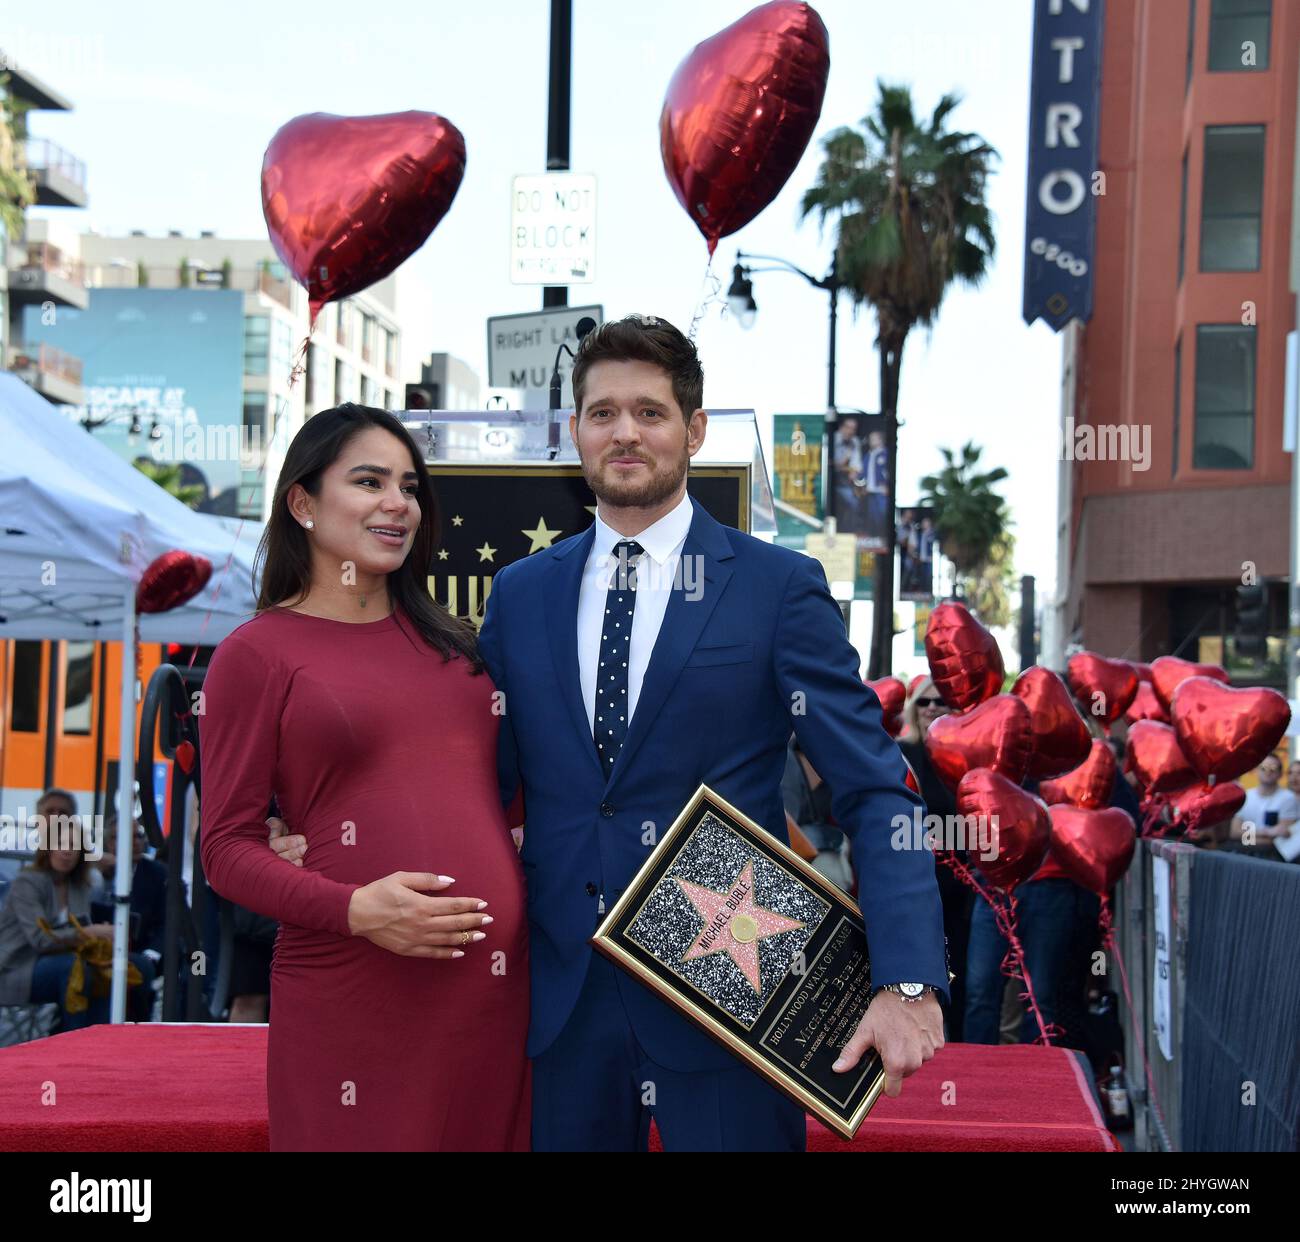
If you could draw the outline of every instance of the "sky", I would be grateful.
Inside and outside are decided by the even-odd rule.
[[[0,28],[0,46],[74,104],[72,114],[36,113],[29,127],[86,162],[90,207],[79,216],[96,231],[265,236],[258,181],[264,148],[280,125],[306,111],[361,115],[418,109],[440,113],[458,126],[467,141],[467,170],[455,202],[430,239],[398,272],[404,367],[409,379],[430,351],[458,354],[486,378],[486,318],[541,308],[541,288],[509,283],[510,178],[545,170],[548,0],[388,0],[372,5],[320,0],[305,6],[226,0],[220,7],[181,2],[60,0],[58,5],[29,6]],[[906,6],[871,0],[822,0],[815,4],[830,33],[831,71],[821,118],[807,152],[779,196],[754,222],[720,243],[712,270],[725,294],[737,249],[776,255],[820,276],[828,269],[832,236],[798,215],[800,197],[816,178],[822,137],[872,111],[878,79],[910,85],[918,113],[926,116],[945,91],[963,96],[948,124],[980,133],[1001,154],[988,191],[999,247],[990,275],[978,290],[952,289],[932,329],[914,331],[905,348],[900,394],[899,502],[915,500],[920,477],[942,466],[940,448],[980,443],[987,467],[1003,466],[1017,541],[1016,572],[1038,577],[1040,597],[1053,590],[1061,344],[1046,325],[1020,319],[1032,0],[915,0]],[[571,167],[597,176],[597,281],[570,289],[571,304],[601,303],[606,319],[632,312],[659,314],[687,328],[706,288],[707,247],[666,181],[659,152],[657,122],[671,73],[691,49],[751,8],[744,0],[574,0]],[[827,296],[794,275],[755,276],[756,323],[748,332],[722,313],[721,299],[707,306],[696,334],[710,408],[754,408],[764,424],[774,412],[822,412],[826,393]],[[874,315],[845,301],[839,319],[837,401],[841,408],[879,409]]]

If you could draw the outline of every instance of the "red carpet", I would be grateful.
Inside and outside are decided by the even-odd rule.
[[[100,1026],[0,1050],[0,1151],[266,1150],[265,1027],[160,1025]],[[951,1045],[905,1084],[899,1100],[881,1099],[851,1145],[809,1120],[810,1151],[882,1150],[1025,1150],[1117,1151],[1120,1146],[1104,1126],[1076,1054],[1060,1049]]]

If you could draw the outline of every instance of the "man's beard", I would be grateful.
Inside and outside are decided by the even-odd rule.
[[[622,486],[606,486],[604,472],[589,467],[585,459],[581,462],[585,480],[599,501],[617,508],[650,508],[670,498],[681,486],[688,472],[690,455],[684,448],[683,454],[676,468],[665,472],[651,467],[651,476],[638,483],[629,482]]]

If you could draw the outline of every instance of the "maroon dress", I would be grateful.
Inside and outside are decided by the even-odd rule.
[[[500,717],[488,674],[473,675],[463,657],[444,662],[401,613],[355,625],[272,608],[243,624],[220,644],[205,680],[200,729],[202,748],[202,858],[210,884],[234,903],[280,921],[272,968],[268,1069],[270,1139],[272,1150],[527,1150],[529,1125],[527,948],[524,879],[498,794],[496,748]],[[440,960],[397,955],[348,932],[347,908],[354,889],[399,870],[452,876],[457,883],[437,895],[475,897],[488,902],[487,939],[465,946],[465,958]],[[301,869],[279,859],[268,847],[265,821],[272,795],[291,830],[305,835],[309,846]]]

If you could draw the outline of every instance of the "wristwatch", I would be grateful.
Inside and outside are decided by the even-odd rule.
[[[880,985],[875,991],[888,991],[898,994],[906,1003],[914,1003],[920,1001],[928,991],[937,993],[938,989],[931,985],[913,982],[902,982]]]

